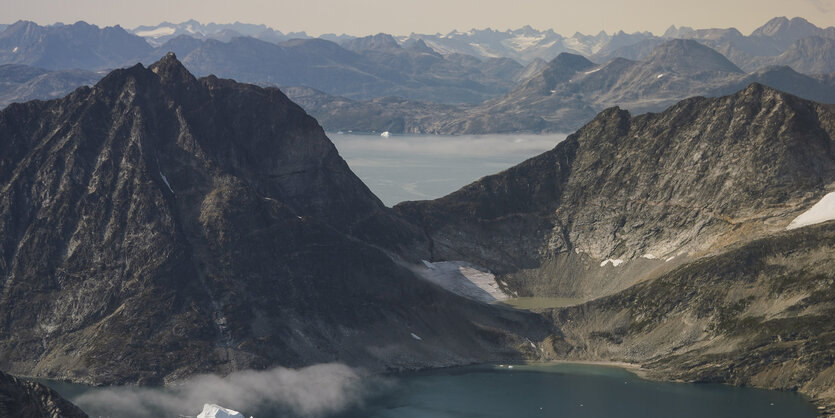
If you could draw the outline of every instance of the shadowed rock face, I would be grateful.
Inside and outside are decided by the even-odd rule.
[[[41,384],[26,381],[4,373],[0,371],[0,416],[19,418],[87,418],[88,416],[76,406],[64,399],[54,391]]]
[[[514,347],[523,338],[505,331],[509,326],[534,339],[545,329],[529,316],[468,303],[418,279],[400,264],[424,258],[425,239],[419,230],[395,217],[349,169],[316,122],[276,89],[265,89],[210,77],[196,80],[171,54],[153,65],[114,71],[92,88],[82,88],[61,100],[11,105],[0,114],[0,364],[9,371],[93,383],[159,383],[204,371],[225,371],[274,365],[297,366],[326,361],[341,361],[374,369],[442,365],[521,355]],[[404,254],[405,259],[395,262],[392,253]]]

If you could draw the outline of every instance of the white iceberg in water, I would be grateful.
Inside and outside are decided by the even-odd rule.
[[[229,409],[213,404],[204,404],[203,411],[195,418],[245,418],[245,416],[239,412]]]

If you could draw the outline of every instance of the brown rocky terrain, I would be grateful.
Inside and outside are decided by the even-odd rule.
[[[814,103],[754,83],[731,97],[687,99],[660,113],[634,116],[616,107],[605,111],[552,150],[495,175],[488,176],[438,200],[400,203],[394,209],[424,229],[433,261],[460,260],[490,268],[506,291],[523,296],[578,297],[589,301],[574,307],[541,311],[559,328],[540,348],[545,359],[608,360],[641,363],[655,378],[717,382],[792,390],[812,396],[829,415],[835,402],[835,375],[832,368],[835,297],[835,235],[833,222],[786,231],[789,222],[835,188],[835,108]]]

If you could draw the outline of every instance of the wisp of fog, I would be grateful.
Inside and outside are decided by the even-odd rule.
[[[212,375],[198,375],[181,384],[168,388],[123,387],[109,388],[88,392],[72,400],[83,409],[115,417],[194,416],[200,412],[204,403],[212,403],[240,411],[248,416],[259,410],[278,410],[301,417],[316,417],[334,413],[360,403],[371,391],[371,382],[381,383],[380,378],[365,377],[362,371],[337,363],[312,365],[298,370],[279,367],[264,371],[239,371],[223,377]]]

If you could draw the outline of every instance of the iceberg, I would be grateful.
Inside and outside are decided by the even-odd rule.
[[[245,418],[245,416],[239,412],[229,409],[213,404],[204,404],[203,411],[195,418]]]

